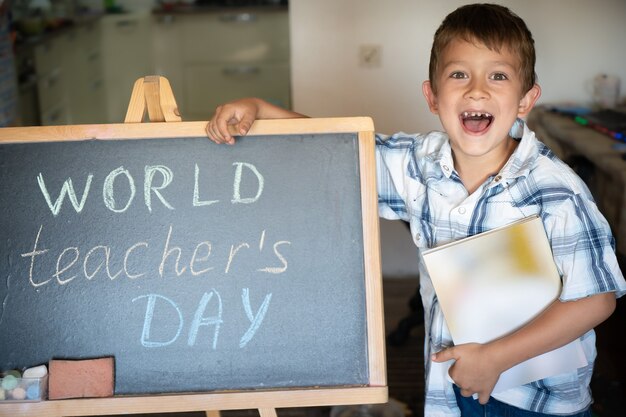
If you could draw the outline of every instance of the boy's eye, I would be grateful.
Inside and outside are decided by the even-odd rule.
[[[493,80],[500,81],[508,80],[508,78],[506,74],[502,73],[494,73],[491,77]]]
[[[450,74],[450,78],[457,79],[462,79],[467,78],[467,75],[463,72],[459,71],[455,71]]]

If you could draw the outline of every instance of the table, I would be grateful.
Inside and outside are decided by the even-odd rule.
[[[555,154],[573,168],[588,185],[601,211],[607,219],[615,236],[617,245],[617,251],[620,256],[626,256],[626,162],[624,158],[626,143],[618,141],[605,134],[588,127],[576,123],[571,116],[563,115],[549,110],[548,106],[537,106],[528,116],[527,124],[536,134],[538,139],[550,147]]]

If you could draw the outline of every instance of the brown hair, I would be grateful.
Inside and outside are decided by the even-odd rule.
[[[503,47],[508,49],[519,56],[520,64],[519,73],[522,79],[523,94],[528,92],[536,83],[534,41],[531,33],[522,19],[507,8],[503,6],[492,4],[469,4],[458,8],[447,16],[436,31],[431,51],[429,69],[429,77],[433,91],[437,92],[436,76],[442,53],[451,41],[459,39],[469,42],[476,42],[481,43],[491,50],[498,51]]]

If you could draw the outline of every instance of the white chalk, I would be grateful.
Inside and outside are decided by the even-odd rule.
[[[11,391],[11,395],[13,399],[18,400],[24,400],[26,397],[26,391],[21,387],[17,387]]]
[[[46,365],[40,365],[38,366],[26,369],[23,373],[22,377],[25,378],[41,378],[47,375],[47,369]]]

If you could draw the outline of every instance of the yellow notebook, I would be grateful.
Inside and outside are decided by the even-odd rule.
[[[455,345],[471,342],[485,343],[515,331],[536,316],[559,297],[561,289],[561,278],[553,259],[550,245],[541,219],[537,216],[532,216],[509,225],[421,252],[433,284],[447,324]],[[567,345],[528,360],[502,373],[493,393],[495,393],[543,378],[570,371],[588,365],[580,341],[576,340]]]

